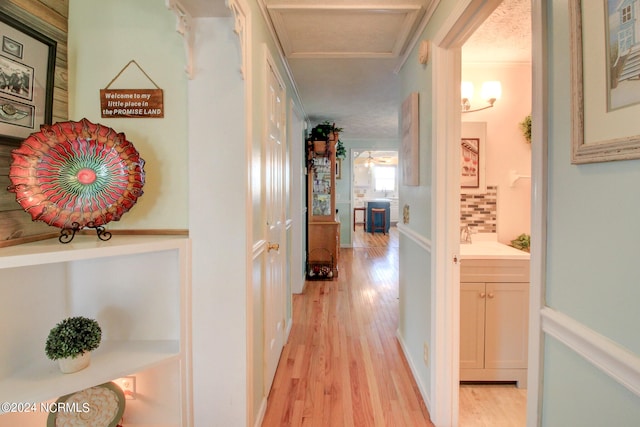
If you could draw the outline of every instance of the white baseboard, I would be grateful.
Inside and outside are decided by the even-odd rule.
[[[396,331],[396,337],[400,345],[404,355],[408,363],[415,381],[419,389],[428,411],[431,413],[431,403],[430,398],[426,391],[425,387],[417,373],[415,366],[408,352],[404,341],[399,331]]]
[[[268,398],[264,397],[261,403],[259,411],[256,417],[256,420],[254,424],[254,427],[259,427],[262,425],[266,411],[267,403],[267,399]]]

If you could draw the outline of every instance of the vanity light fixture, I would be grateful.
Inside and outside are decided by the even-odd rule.
[[[474,89],[473,83],[466,81],[461,81],[461,113],[469,113],[484,110],[493,107],[495,102],[500,99],[502,91],[500,81],[487,81],[482,84],[481,91],[481,97],[489,104],[483,107],[472,109],[470,99],[473,99]]]

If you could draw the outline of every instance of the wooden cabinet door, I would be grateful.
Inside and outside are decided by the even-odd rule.
[[[485,346],[485,368],[490,369],[507,368],[505,369],[527,368],[528,334],[528,309],[529,283],[486,283]]]
[[[484,283],[461,283],[460,294],[460,369],[480,369],[484,367],[485,316],[485,300],[486,296]]]

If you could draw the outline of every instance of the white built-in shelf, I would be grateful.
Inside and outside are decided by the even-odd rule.
[[[65,244],[60,243],[57,238],[44,240],[21,245],[12,246],[0,249],[0,269],[5,268],[20,267],[103,257],[127,255],[185,248],[188,241],[186,236],[130,235],[114,235],[109,241],[101,241],[96,236],[88,235],[77,235],[72,242]]]
[[[151,341],[110,341],[102,342],[99,348],[92,352],[90,365],[86,368],[72,374],[63,374],[59,369],[56,362],[44,358],[40,361],[24,369],[15,372],[7,378],[0,379],[0,401],[13,402],[41,402],[107,382],[117,378],[141,371],[159,364],[179,357],[179,342],[173,340]]]
[[[76,235],[72,242],[64,245],[55,238],[0,249],[0,321],[3,325],[0,336],[0,402],[43,402],[128,375],[150,376],[160,368],[165,373],[153,379],[153,384],[164,383],[163,394],[149,391],[150,395],[167,397],[178,404],[178,410],[170,411],[163,424],[174,427],[190,424],[191,412],[189,400],[191,385],[189,342],[190,291],[189,268],[190,239],[186,236],[148,235],[115,235],[108,241],[101,241],[94,235]],[[64,316],[84,312],[88,316],[103,319],[103,343],[92,353],[89,367],[71,374],[61,374],[57,362],[47,359],[44,353],[44,329],[51,327]],[[133,418],[146,421],[162,403],[154,402],[137,409]],[[12,415],[6,414],[9,425],[0,421],[0,426],[15,425]],[[19,425],[36,425],[25,417]],[[141,424],[124,424],[129,427],[146,427]],[[175,378],[179,378],[180,386],[175,387]],[[42,345],[36,345],[35,337],[42,341]]]

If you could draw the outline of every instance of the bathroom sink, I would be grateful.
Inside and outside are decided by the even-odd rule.
[[[472,243],[460,243],[460,259],[519,259],[526,260],[530,259],[530,254],[494,240],[481,238],[477,235],[472,235]]]

